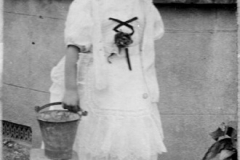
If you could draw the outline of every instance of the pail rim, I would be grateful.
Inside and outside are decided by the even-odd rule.
[[[48,111],[43,111],[38,113],[37,118],[38,120],[46,122],[58,123],[62,123],[67,122],[77,121],[81,119],[81,115],[77,113],[70,112],[66,110],[46,110]]]
[[[44,109],[54,105],[61,105],[64,103],[60,102],[53,102],[55,103],[50,103],[40,107],[41,106],[37,106],[36,105],[35,110],[38,114],[37,117],[38,120],[46,122],[60,123],[67,122],[77,121],[81,119],[82,116],[86,116],[87,114],[87,112],[82,110],[76,113],[75,112],[71,112],[65,109],[59,110],[61,109],[55,110],[51,110],[41,111]]]

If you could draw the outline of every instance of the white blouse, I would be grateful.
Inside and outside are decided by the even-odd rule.
[[[161,17],[159,13],[150,0],[74,0],[69,9],[69,12],[67,18],[65,30],[65,41],[66,45],[75,45],[81,48],[83,47],[93,53],[93,57],[96,81],[96,89],[101,90],[107,87],[108,83],[106,77],[107,71],[106,66],[108,62],[107,57],[114,49],[114,44],[113,38],[116,32],[110,29],[118,23],[109,20],[109,15],[114,16],[113,18],[119,19],[122,21],[126,21],[137,15],[138,19],[130,23],[134,28],[136,33],[133,36],[134,41],[133,45],[140,44],[140,48],[142,60],[142,66],[148,89],[150,93],[153,102],[157,102],[159,97],[159,90],[156,77],[155,64],[154,66],[155,61],[154,40],[161,38],[164,32],[164,29]],[[122,26],[120,29],[126,32],[130,32],[129,27]],[[124,15],[122,11],[126,11]]]

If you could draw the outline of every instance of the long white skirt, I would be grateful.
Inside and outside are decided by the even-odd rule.
[[[101,91],[97,91],[94,87],[93,61],[91,54],[81,54],[78,63],[78,79],[80,99],[80,105],[82,109],[88,111],[89,114],[81,119],[78,130],[74,146],[74,149],[78,154],[80,160],[129,160],[133,159],[144,160],[156,160],[159,154],[166,152],[166,148],[163,142],[163,133],[159,110],[156,103],[151,102],[146,88],[144,84],[144,80],[142,75],[140,58],[137,54],[131,56],[132,71],[129,72],[125,57],[112,59],[112,63],[109,65],[108,72],[109,70],[108,79],[109,85],[107,90]],[[64,90],[64,66],[65,58],[63,58],[51,72],[51,76],[53,83],[50,89],[51,96],[50,101],[52,102],[61,101]],[[57,109],[60,106],[54,107],[50,109]]]

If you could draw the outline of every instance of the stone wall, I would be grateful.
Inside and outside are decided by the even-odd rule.
[[[208,133],[215,130],[221,122],[236,119],[237,103],[237,34],[236,7],[233,5],[213,5],[215,6],[161,4],[157,4],[165,24],[166,32],[164,36],[161,40],[156,42],[156,62],[158,78],[161,90],[161,94],[159,107],[161,114],[165,136],[165,142],[168,149],[168,153],[161,155],[160,160],[196,160],[201,158],[213,141]],[[34,147],[40,147],[41,138],[38,124],[35,117],[34,106],[46,104],[49,101],[50,73],[51,68],[58,62],[65,52],[63,37],[64,22],[70,0],[6,0],[4,7],[4,51],[3,98],[3,119],[31,126],[33,130]]]

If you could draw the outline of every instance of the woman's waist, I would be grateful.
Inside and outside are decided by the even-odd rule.
[[[104,45],[103,48],[103,49],[105,52],[104,54],[107,59],[110,56],[115,54],[119,58],[123,58],[127,56],[127,52],[128,52],[128,56],[132,57],[136,57],[140,56],[140,44],[136,44],[125,48],[119,48],[115,46],[108,45]],[[99,53],[94,53],[94,52],[92,49],[91,52],[83,53],[80,52],[79,55],[79,59],[85,59],[87,60],[93,59],[93,54],[97,54]],[[94,60],[90,60],[92,61]]]
[[[142,71],[141,58],[139,54],[134,54],[129,56],[129,61],[125,55],[123,56],[114,55],[109,58],[108,59],[104,65],[105,71],[107,72],[108,78],[112,79],[112,81],[114,80],[119,81],[121,78],[122,82],[127,79],[127,81],[131,79],[137,81],[141,81],[141,84],[143,79]],[[79,69],[81,70],[85,70],[85,72],[89,72],[88,71],[93,69],[94,63],[93,54],[89,54],[87,55],[83,55],[83,56],[79,62]],[[129,67],[130,64],[131,70]],[[100,66],[98,67],[102,67],[104,66]]]
[[[108,71],[115,70],[120,71],[124,70],[129,71],[129,65],[131,65],[132,70],[130,71],[134,72],[142,70],[141,69],[141,58],[139,54],[132,54],[134,55],[129,55],[129,57],[128,57],[125,55],[113,55],[109,57],[106,57],[105,66]],[[94,61],[93,54],[89,54],[87,55],[83,55],[82,58],[79,59],[78,64],[79,66],[83,67],[83,66],[87,67],[87,66],[89,67],[94,65]],[[103,66],[98,66],[101,67]]]

